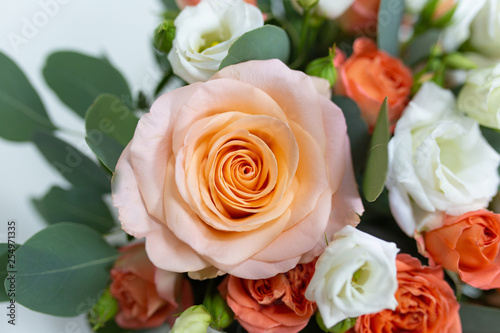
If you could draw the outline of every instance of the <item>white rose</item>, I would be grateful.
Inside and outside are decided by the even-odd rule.
[[[484,208],[496,193],[500,181],[497,171],[500,161],[500,157],[482,136],[477,122],[457,111],[453,94],[449,91],[441,88],[431,82],[424,84],[405,110],[397,123],[394,135],[389,144],[389,169],[386,184],[389,191],[390,206],[394,217],[403,231],[412,236],[416,228],[419,232],[423,227],[434,228],[442,212],[452,215],[459,215],[468,211]]]
[[[174,73],[189,83],[208,80],[212,75],[216,73],[222,61],[226,56],[230,47],[242,34],[263,26],[263,19],[262,12],[255,6],[246,3],[242,0],[203,0],[196,6],[188,6],[183,9],[174,21],[176,33],[171,50],[167,56],[172,66]]]
[[[315,14],[329,19],[335,19],[342,15],[354,2],[356,0],[319,0],[318,4],[313,8]],[[302,9],[296,0],[292,0],[292,4],[297,11],[302,12]]]
[[[450,25],[445,28],[441,36],[441,42],[445,51],[454,51],[470,37],[470,28],[473,20],[477,14],[485,4],[487,0],[457,0],[457,7],[452,17]]]
[[[398,250],[395,244],[386,242],[350,226],[346,226],[335,234],[334,238],[317,261],[315,272],[306,290],[305,298],[316,302],[326,327],[330,328],[339,322],[347,318],[357,317],[364,314],[375,313],[385,309],[395,309],[397,305],[394,295],[398,287],[395,261]]]
[[[487,0],[487,2],[479,12],[472,22],[471,29],[471,37],[470,42],[473,47],[480,52],[490,57],[500,57],[500,0]]]
[[[465,113],[472,118],[479,122],[483,126],[500,129],[500,63],[494,67],[469,71],[466,81],[458,96],[457,105],[460,111]]]

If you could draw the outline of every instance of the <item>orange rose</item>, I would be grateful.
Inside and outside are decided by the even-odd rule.
[[[177,6],[181,9],[182,9],[187,6],[193,6],[197,5],[200,1],[201,0],[176,0]],[[245,2],[256,6],[257,4],[257,0],[244,0]]]
[[[396,332],[457,333],[461,332],[461,324],[458,311],[459,307],[451,288],[443,279],[443,272],[441,268],[435,267],[425,267],[421,265],[420,261],[407,254],[398,254],[396,262],[398,273],[398,282],[399,286],[395,296],[399,304],[395,311],[385,310],[378,313],[359,316],[354,331],[358,333],[383,333]]]
[[[377,17],[380,4],[380,0],[356,0],[347,10],[343,15],[338,18],[338,21],[343,30],[355,34],[375,37],[377,30]]]
[[[159,326],[169,319],[173,322],[176,318],[171,316],[182,311],[193,303],[192,291],[188,280],[183,278],[181,274],[165,271],[157,268],[150,262],[145,251],[145,247],[143,243],[128,246],[121,249],[122,255],[116,262],[111,272],[112,282],[110,286],[111,294],[119,301],[119,311],[115,318],[118,325],[127,329],[149,328]]]
[[[286,333],[299,331],[306,326],[316,309],[315,303],[306,299],[304,293],[314,273],[315,261],[308,264],[299,264],[294,269],[267,279],[253,280],[242,279],[234,276],[228,276],[219,287],[220,291],[235,314],[235,317],[244,328],[250,333],[259,332]]]
[[[426,250],[433,260],[447,269],[459,273],[463,281],[477,288],[485,289],[500,288],[500,215],[486,210],[478,210],[458,216],[446,216],[443,226],[425,233],[424,237]]]
[[[375,124],[381,104],[386,96],[388,97],[389,117],[391,124],[395,124],[409,100],[410,91],[413,81],[412,75],[410,69],[403,64],[400,59],[393,57],[382,51],[379,51],[373,41],[364,37],[356,39],[353,45],[353,53],[346,61],[342,63],[338,69],[338,79],[335,88],[335,94],[345,95],[354,100],[358,105],[361,111],[363,118],[372,130]]]

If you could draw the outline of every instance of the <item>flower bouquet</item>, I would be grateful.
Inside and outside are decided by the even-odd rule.
[[[84,120],[85,141],[93,157],[62,139],[33,86],[13,60],[0,52],[0,137],[9,141],[32,142],[47,161],[72,185],[68,188],[54,187],[32,203],[49,225],[22,244],[15,244],[16,221],[6,222],[6,239],[0,248],[1,301],[6,301],[8,323],[15,326],[17,303],[38,312],[65,317],[86,314],[90,328],[99,333],[144,331],[199,332],[500,332],[500,209],[496,198],[499,186],[500,144],[500,2],[496,0],[423,0],[292,0],[164,0],[165,11],[152,34],[152,46],[161,76],[153,89],[132,93],[122,74],[107,60],[76,52],[60,51],[49,55],[43,72],[46,82],[64,104]],[[23,43],[14,34],[10,43]]]

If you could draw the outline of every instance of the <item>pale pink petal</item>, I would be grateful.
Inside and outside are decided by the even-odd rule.
[[[153,105],[150,112],[142,116],[136,129],[133,139],[129,145],[130,153],[131,157],[129,162],[132,166],[138,186],[140,192],[144,200],[143,203],[147,208],[148,213],[157,218],[164,221],[162,196],[163,188],[163,182],[165,178],[165,167],[169,158],[172,153],[172,134],[173,124],[180,111],[181,107],[199,87],[202,83],[197,83],[177,89],[161,96]],[[117,164],[116,172],[120,172],[120,168]]]
[[[321,109],[318,100],[319,96],[311,78],[301,71],[290,70],[284,63],[276,59],[262,61],[250,61],[233,66],[226,67],[214,75],[210,80],[215,80],[221,78],[233,78],[250,84],[264,91],[275,100],[282,109],[285,110],[287,119],[294,121],[313,136],[320,148],[324,149],[326,143],[324,135],[321,114]],[[258,72],[254,69],[258,67]]]

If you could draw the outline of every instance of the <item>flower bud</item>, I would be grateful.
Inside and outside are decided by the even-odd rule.
[[[105,323],[111,319],[117,314],[118,310],[118,301],[113,297],[107,288],[98,301],[92,308],[89,313],[89,321],[93,326],[93,330],[96,331],[100,328],[104,327]]]
[[[444,59],[445,65],[450,68],[468,70],[477,68],[477,64],[475,63],[464,55],[458,52],[453,52],[455,53],[448,54]]]
[[[217,328],[226,328],[232,323],[234,319],[234,315],[232,311],[229,307],[226,302],[220,294],[216,293],[211,297],[205,297],[203,304],[213,317],[212,326],[215,326]]]
[[[161,23],[155,31],[154,40],[154,47],[159,51],[165,54],[168,54],[172,47],[172,43],[175,37],[175,28],[173,20],[165,20],[162,24]]]
[[[470,117],[474,119],[480,124],[491,128],[500,129],[500,63],[494,67],[474,70],[469,72],[466,81],[459,94],[457,102],[457,106],[459,110],[465,113]]]
[[[344,333],[348,331],[355,326],[357,318],[347,318],[344,320],[334,325],[333,327],[329,328],[326,327],[321,316],[320,311],[316,312],[316,320],[318,324],[318,325],[324,332],[339,333]]]
[[[212,320],[211,315],[203,305],[195,305],[185,310],[176,320],[172,328],[171,333],[206,333],[209,326]]]
[[[306,74],[326,79],[329,83],[332,88],[336,82],[337,76],[337,72],[334,66],[334,62],[333,62],[335,54],[335,48],[331,48],[328,56],[316,59],[309,63],[306,68]]]
[[[297,2],[302,8],[306,10],[310,9],[314,7],[318,4],[319,0],[297,0]]]

